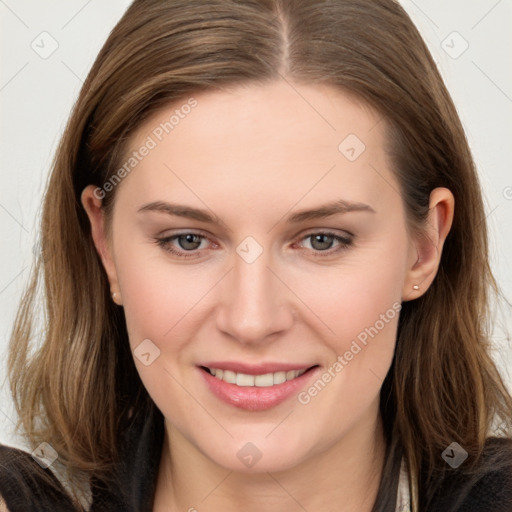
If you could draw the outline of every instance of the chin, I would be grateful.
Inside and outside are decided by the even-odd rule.
[[[206,450],[201,450],[206,457],[216,464],[230,471],[251,474],[286,471],[298,465],[303,461],[307,459],[311,452],[302,442],[292,442],[289,436],[277,437],[273,440],[266,438],[268,431],[260,436],[245,436],[239,440],[231,439],[226,443],[216,443],[220,449],[212,451],[212,445],[206,446]]]

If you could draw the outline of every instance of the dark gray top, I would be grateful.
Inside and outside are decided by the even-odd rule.
[[[92,499],[91,512],[152,512],[155,489],[164,434],[163,417],[155,406],[148,414],[143,414],[133,420],[121,442],[123,456],[115,473],[115,482],[106,485],[94,480],[91,481]],[[429,498],[428,503],[422,503],[420,512],[512,512],[512,439],[489,438],[484,451],[484,458],[508,458],[510,464],[504,469],[487,471],[469,475],[459,470],[450,471],[433,497]],[[83,512],[83,509],[74,507],[64,488],[49,469],[43,469],[30,454],[18,449],[0,445],[0,492],[10,512]],[[380,512],[395,512],[396,502],[396,489],[393,489],[395,499],[374,508]],[[399,465],[395,464],[396,478],[392,480],[398,485]]]

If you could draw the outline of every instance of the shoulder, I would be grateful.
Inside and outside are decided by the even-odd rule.
[[[56,511],[72,511],[77,510],[68,494],[50,469],[41,467],[31,455],[31,454],[17,448],[0,445],[0,512],[10,511],[8,512]]]
[[[468,494],[461,505],[460,512],[474,512],[492,510],[496,512],[512,512],[512,439],[488,438],[482,457],[482,468],[480,473],[472,477],[472,485],[468,491]]]
[[[437,490],[435,498],[426,509],[433,512],[486,512],[490,511],[497,512],[512,512],[512,439],[498,438],[493,437],[487,439],[481,458],[476,466],[467,467],[463,464],[459,467],[451,469],[447,474],[441,485]]]

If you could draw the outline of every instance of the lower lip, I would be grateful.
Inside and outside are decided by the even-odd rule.
[[[226,403],[245,410],[254,411],[260,411],[269,409],[278,405],[299,391],[306,383],[316,371],[316,367],[307,371],[299,377],[292,380],[280,384],[267,387],[244,387],[229,383],[215,377],[201,368],[198,368],[213,394]]]

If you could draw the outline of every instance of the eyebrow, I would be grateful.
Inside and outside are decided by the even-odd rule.
[[[338,214],[342,214],[350,212],[363,211],[376,213],[372,207],[366,204],[357,202],[351,202],[341,199],[336,201],[330,202],[312,209],[304,209],[293,213],[286,218],[286,222],[292,224],[317,219],[323,219]],[[222,220],[217,216],[204,209],[193,208],[188,206],[160,201],[156,201],[143,205],[137,212],[159,212],[212,224],[223,224]]]

